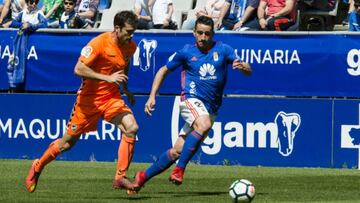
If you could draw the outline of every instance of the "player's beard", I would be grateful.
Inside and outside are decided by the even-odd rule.
[[[198,46],[200,49],[206,51],[204,50],[209,50],[212,46],[213,42],[212,40],[202,40],[198,41]]]

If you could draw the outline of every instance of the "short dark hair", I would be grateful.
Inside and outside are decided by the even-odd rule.
[[[198,24],[203,24],[211,27],[211,31],[214,32],[214,21],[209,17],[205,16],[201,16],[199,17],[198,17],[195,23],[195,26],[194,28],[195,30]]]
[[[68,1],[73,3],[76,4],[77,0],[63,0],[63,2]]]
[[[359,7],[360,5],[360,0],[354,0],[354,5],[355,7]]]
[[[121,11],[116,14],[114,18],[114,26],[119,26],[121,28],[125,27],[125,23],[126,23],[133,26],[135,28],[136,28],[138,23],[138,19],[135,13],[131,11]]]
[[[39,0],[25,0],[26,5],[27,3],[31,3],[35,2],[37,5],[39,2]]]

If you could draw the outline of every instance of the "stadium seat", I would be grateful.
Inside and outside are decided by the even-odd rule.
[[[287,30],[288,31],[297,31],[299,30],[300,20],[301,19],[300,14],[300,10],[297,10],[297,12],[296,21],[294,25],[290,26]]]
[[[123,10],[133,10],[134,8],[135,0],[112,0],[111,4],[109,9],[114,10],[122,11]]]
[[[187,19],[194,19],[198,18],[196,16],[196,12],[201,9],[204,8],[205,5],[207,0],[197,0],[196,3],[195,8],[188,11],[187,14]]]
[[[197,0],[196,3],[194,10],[197,9],[201,9],[206,5],[206,1],[208,0]]]
[[[301,12],[301,19],[302,23],[304,23],[306,27],[305,30],[307,30],[311,23],[307,23],[313,21],[317,21],[319,25],[315,26],[321,31],[325,31],[328,30],[328,31],[332,30],[334,25],[333,24],[329,27],[326,23],[326,18],[336,17],[338,15],[338,11],[340,0],[336,0],[335,7],[330,11],[323,11],[315,9],[309,9],[302,11]]]
[[[193,6],[194,0],[173,0],[174,12],[173,17],[172,17],[175,22],[177,22],[178,26],[178,28],[182,28],[181,27],[183,20],[183,16],[187,14],[188,11],[193,9]]]
[[[133,10],[135,2],[134,1],[124,0],[112,0],[112,2],[109,9],[105,9],[103,10],[100,22],[99,29],[112,29],[113,27],[113,19],[116,13],[123,10]]]

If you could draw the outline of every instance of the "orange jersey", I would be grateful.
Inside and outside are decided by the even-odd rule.
[[[68,134],[74,136],[81,136],[79,135],[96,129],[98,120],[102,118],[109,122],[117,115],[124,113],[132,113],[121,97],[118,84],[113,83],[109,83],[105,81],[89,79],[83,79],[82,85],[78,92],[78,96],[68,123]],[[117,45],[111,36],[111,31],[100,35],[91,40],[82,50],[79,60],[96,72],[106,75],[110,75],[115,72],[125,69],[128,65],[130,60],[136,49],[136,45],[132,40],[130,43],[120,47]]]
[[[120,47],[116,43],[111,36],[111,32],[107,32],[102,34],[101,34],[93,39],[82,49],[81,54],[79,60],[94,71],[102,74],[109,75],[120,70],[124,70],[129,64],[130,60],[134,53],[136,49],[136,45],[133,41]],[[115,94],[119,95],[119,86],[114,83],[109,83],[105,81],[96,80],[88,79],[83,79],[83,83],[78,92],[78,96],[93,96],[99,99],[106,99],[111,97]]]

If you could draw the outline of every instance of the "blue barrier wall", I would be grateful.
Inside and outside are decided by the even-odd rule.
[[[323,99],[249,98],[225,98],[221,110],[212,130],[194,159],[205,164],[221,164],[228,161],[234,164],[244,165],[322,167],[358,167],[360,152],[360,113],[359,100]],[[254,94],[300,96],[358,97],[359,88],[360,62],[359,36],[354,34],[314,34],[304,33],[290,34],[268,33],[244,33],[238,34],[218,33],[216,39],[232,45],[242,59],[251,63],[254,71],[252,77],[245,77],[239,73],[230,71],[225,94]],[[0,158],[34,158],[40,156],[49,143],[63,134],[69,114],[75,99],[75,95],[37,94],[0,94]],[[76,91],[80,84],[80,79],[72,74],[81,48],[91,39],[100,32],[73,32],[61,33],[53,32],[38,32],[30,36],[27,57],[26,90],[60,92]],[[143,112],[146,96],[137,96],[137,103],[134,109],[140,128],[134,160],[138,162],[151,162],[162,152],[171,146],[182,123],[178,116],[178,109],[173,107],[178,101],[176,96],[158,97],[157,110],[153,117],[146,117]],[[155,74],[171,54],[186,43],[193,43],[192,33],[171,32],[165,33],[137,32],[134,39],[139,46],[131,64],[129,88],[136,93],[148,94]],[[61,155],[60,159],[69,160],[87,160],[112,161],[116,158],[116,152],[121,133],[108,123],[99,122],[99,131],[83,135],[82,139],[73,150]],[[8,90],[6,71],[7,61],[13,49],[12,42],[16,34],[15,30],[0,30],[0,90]],[[180,93],[180,78],[178,72],[169,75],[161,89],[160,93],[175,94]]]
[[[309,99],[231,98],[224,98],[223,105],[211,131],[193,160],[203,164],[222,164],[226,162],[233,164],[253,166],[329,167],[357,167],[359,159],[360,128],[359,117],[359,108],[360,100]],[[0,158],[28,158],[33,159],[40,156],[50,143],[55,139],[61,137],[65,129],[67,120],[75,100],[75,95],[38,94],[0,94]],[[145,116],[143,109],[147,96],[136,96],[136,105],[132,108],[140,126],[134,157],[134,162],[152,162],[164,151],[172,146],[183,123],[179,117],[177,105],[179,98],[172,96],[158,96],[157,101],[157,107],[152,117]],[[83,160],[114,161],[117,157],[117,149],[121,134],[113,125],[103,122],[99,122],[98,131],[85,134],[73,149],[61,155],[58,159],[69,160]]]
[[[360,90],[359,82],[360,64],[359,35],[345,34],[316,34],[302,33],[292,34],[288,33],[282,34],[276,33],[218,33],[215,39],[229,44],[235,48],[242,59],[251,63],[254,71],[252,77],[246,77],[236,72],[230,72],[225,94],[257,94],[299,96],[350,96],[357,97]],[[76,91],[79,86],[80,80],[73,75],[73,69],[82,47],[93,37],[99,34],[99,32],[38,32],[30,36],[28,50],[26,81],[25,89],[35,91]],[[192,33],[164,32],[160,33],[146,32],[136,32],[134,39],[138,45],[137,51],[131,62],[130,77],[137,80],[130,80],[130,88],[137,93],[148,93],[155,73],[160,67],[166,63],[168,57],[187,43],[194,43]],[[11,30],[1,30],[0,35],[0,89],[6,90],[8,86],[5,70],[7,61],[12,49],[12,42],[16,32]],[[160,91],[164,93],[179,93],[180,89],[179,82],[179,74],[171,74]]]

